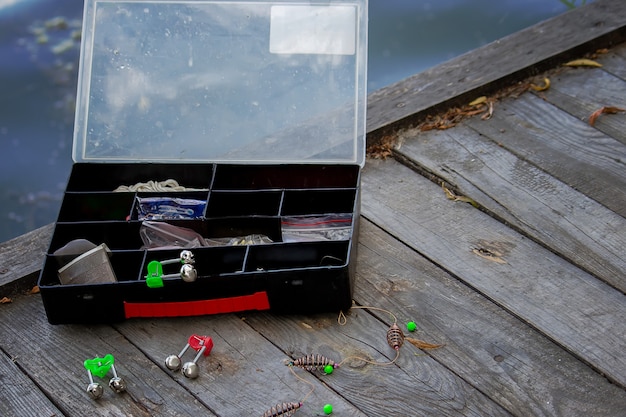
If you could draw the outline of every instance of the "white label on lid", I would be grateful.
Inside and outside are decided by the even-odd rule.
[[[356,10],[354,6],[322,5],[317,6],[299,5],[275,5],[271,7],[270,38],[270,52],[277,54],[316,54],[349,55],[355,54],[357,33],[356,24]]]

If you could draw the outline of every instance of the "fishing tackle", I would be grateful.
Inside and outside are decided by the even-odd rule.
[[[328,358],[322,355],[318,354],[310,354],[294,360],[287,363],[288,366],[293,366],[298,367],[304,369],[308,371],[315,371],[313,370],[323,371],[328,374],[333,372],[331,370],[338,368],[339,364]]]
[[[96,400],[102,397],[104,391],[101,384],[93,381],[93,374],[101,378],[105,377],[111,369],[113,376],[109,382],[109,386],[114,392],[119,394],[126,391],[126,383],[116,372],[114,364],[115,359],[112,354],[108,354],[103,357],[97,357],[85,360],[83,364],[88,373],[89,380],[90,382],[87,388],[87,392],[92,398]]]
[[[293,415],[299,408],[303,406],[303,402],[284,402],[273,407],[266,411],[261,417],[289,417]]]
[[[200,336],[196,334],[193,334],[189,337],[188,342],[178,355],[170,355],[165,360],[165,364],[167,368],[173,371],[178,371],[181,367],[181,358],[190,347],[197,352],[198,352],[193,360],[185,363],[182,367],[182,372],[185,377],[192,379],[198,378],[199,370],[197,363],[201,356],[207,356],[209,355],[214,344],[211,337],[207,336]]]
[[[400,347],[403,345],[405,337],[402,331],[395,322],[388,330],[387,333],[387,341],[390,347],[399,352]]]
[[[194,282],[197,278],[197,271],[194,266],[195,260],[193,253],[188,250],[183,250],[178,258],[161,261],[152,260],[147,266],[146,285],[150,288],[159,288],[164,286],[163,279],[180,277],[184,282]],[[167,265],[170,264],[182,264],[179,274],[163,274],[163,265]]]

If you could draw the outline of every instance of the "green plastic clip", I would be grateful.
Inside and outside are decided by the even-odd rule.
[[[92,374],[102,378],[107,374],[114,363],[114,358],[112,354],[108,354],[103,357],[104,358],[96,357],[92,359],[88,359],[84,361],[84,367]]]
[[[162,264],[158,261],[151,261],[147,266],[146,284],[150,288],[159,288],[164,286],[162,277],[163,273],[163,269]]]

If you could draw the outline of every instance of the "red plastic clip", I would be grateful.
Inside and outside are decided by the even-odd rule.
[[[198,352],[204,348],[203,355],[207,357],[210,353],[214,345],[211,337],[207,336],[200,336],[196,334],[192,334],[188,339],[188,343],[191,348]]]
[[[182,368],[183,376],[194,379],[198,377],[199,373],[199,369],[197,362],[201,356],[208,356],[213,348],[213,342],[211,337],[207,336],[200,336],[196,334],[193,334],[189,337],[188,342],[178,355],[171,355],[166,358],[165,363],[167,368],[174,371],[181,369],[181,358],[190,347],[197,352],[198,352],[193,360],[184,364]]]

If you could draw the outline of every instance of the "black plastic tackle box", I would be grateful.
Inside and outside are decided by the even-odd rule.
[[[73,166],[38,285],[50,323],[108,323],[136,317],[187,316],[267,309],[278,313],[312,313],[345,310],[350,307],[354,280],[360,204],[360,175],[365,155],[367,0],[294,1],[116,0],[86,0],[85,5],[74,135]]]

